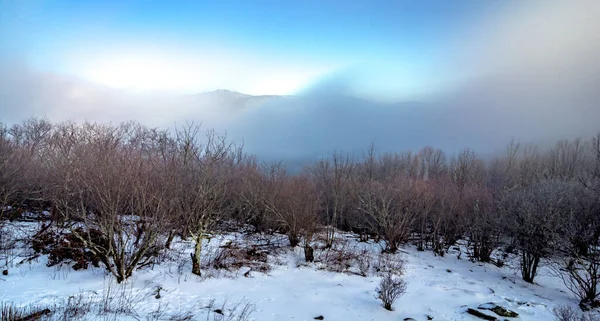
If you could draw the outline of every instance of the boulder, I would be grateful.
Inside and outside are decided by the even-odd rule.
[[[470,308],[468,308],[466,312],[481,319],[491,321],[496,321],[499,320],[495,317],[484,313],[478,310]]]
[[[491,311],[500,316],[505,317],[515,318],[519,316],[519,314],[513,311],[501,306],[491,302],[479,305],[478,309],[487,310]]]

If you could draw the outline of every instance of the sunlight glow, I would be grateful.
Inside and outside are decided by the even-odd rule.
[[[184,91],[192,89],[194,85],[202,82],[203,75],[185,68],[167,60],[153,57],[125,57],[121,58],[101,60],[94,63],[91,68],[88,68],[82,72],[84,77],[90,81],[117,88],[135,91]]]
[[[235,57],[183,57],[176,55],[153,55],[133,54],[96,57],[79,65],[74,72],[89,81],[114,88],[137,92],[146,92],[153,91],[183,93],[191,94],[225,88],[253,95],[285,95],[295,93],[312,80],[327,71],[314,68],[301,68],[297,66],[284,66],[270,65],[260,61],[249,61]]]

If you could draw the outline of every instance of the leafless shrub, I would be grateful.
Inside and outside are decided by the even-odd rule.
[[[334,272],[341,273],[347,272],[354,262],[357,256],[356,253],[353,253],[349,245],[345,243],[340,245],[336,245],[322,252],[318,259],[322,263],[325,270]]]
[[[11,224],[5,224],[0,218],[0,267],[5,268],[9,268],[13,266],[14,262],[17,257],[19,253],[18,248],[19,242],[15,236],[14,226],[9,225]]]
[[[323,220],[325,227],[325,247],[332,247],[336,237],[335,233],[337,228],[348,219],[347,216],[352,203],[353,194],[355,193],[355,172],[356,168],[354,160],[348,155],[339,152],[335,152],[330,159],[324,159],[317,162],[310,170],[312,176],[315,180],[319,190],[323,193],[321,201],[323,202]]]
[[[567,257],[563,260],[559,260],[559,263],[554,266],[557,275],[561,278],[567,289],[577,297],[580,301],[580,307],[585,310],[600,307],[600,302],[598,299],[600,292],[599,284],[600,280],[600,257],[597,252],[592,255],[575,257]]]
[[[492,196],[488,189],[481,187],[470,188],[464,191],[464,206],[467,211],[463,217],[466,228],[467,243],[467,254],[471,260],[483,262],[490,262],[492,253],[496,249],[500,239],[501,222],[498,218],[498,214],[495,209]]]
[[[403,260],[396,255],[392,255],[388,253],[380,253],[377,258],[376,262],[373,264],[374,270],[380,274],[378,275],[385,275],[386,273],[390,273],[398,275],[403,275],[405,270],[405,265]]]
[[[237,170],[237,174],[238,178],[233,186],[235,193],[235,211],[238,221],[252,225],[256,233],[272,233],[277,227],[273,218],[270,214],[267,208],[267,202],[274,189],[275,178],[272,172],[275,168],[266,163],[258,163],[254,157],[246,157]]]
[[[156,310],[151,312],[146,315],[145,319],[148,321],[155,321],[164,320],[166,319],[166,315],[165,306],[159,302],[159,304]]]
[[[220,305],[216,305],[213,298],[206,307],[207,312],[206,319],[208,321],[249,321],[252,314],[255,310],[255,305],[249,302],[242,300],[232,305],[228,305],[228,301],[226,300]]]
[[[232,243],[229,246],[216,248],[207,258],[205,268],[222,269],[230,271],[237,270],[243,267],[248,267],[253,271],[264,273],[266,273],[271,270],[271,266],[267,261],[269,252],[253,245]]]
[[[357,257],[356,258],[357,266],[359,270],[360,275],[364,277],[367,277],[370,273],[372,265],[372,257],[371,253],[367,250],[362,250],[364,251],[359,252]]]
[[[392,312],[393,308],[392,306],[396,299],[400,296],[406,292],[406,284],[404,280],[399,276],[391,272],[386,272],[382,277],[379,286],[376,290],[377,294],[376,298],[382,301],[382,306],[386,309]]]
[[[291,177],[282,175],[278,178],[278,182],[271,201],[266,205],[270,212],[275,216],[280,227],[288,237],[291,247],[296,247],[303,239],[305,252],[305,261],[311,261],[315,258],[310,254],[313,250],[311,244],[316,229],[318,208],[320,203],[318,191],[314,183],[309,177],[303,175]]]
[[[68,297],[66,301],[57,310],[56,314],[59,314],[60,320],[82,320],[92,309],[94,302],[94,298],[91,294],[81,293],[76,294]]]
[[[503,225],[521,253],[521,274],[525,282],[533,283],[541,260],[554,251],[561,240],[560,229],[565,226],[565,220],[574,209],[574,201],[572,185],[566,182],[552,180],[550,181],[541,181],[526,188],[514,189],[504,195],[499,206],[499,210],[505,221]]]
[[[579,309],[574,308],[570,306],[560,306],[553,308],[552,312],[555,316],[555,321],[596,321],[600,320],[600,318],[591,314],[582,313]]]
[[[371,219],[366,221],[371,225],[372,230],[376,231],[385,241],[385,246],[384,250],[394,253],[399,249],[399,246],[407,241],[411,231],[412,225],[416,217],[410,206],[411,198],[410,182],[398,177],[381,182],[377,181],[372,181],[368,183],[364,193],[360,196],[360,209]]]
[[[131,276],[135,268],[151,263],[160,251],[162,245],[158,243],[167,211],[166,189],[162,185],[164,181],[160,175],[153,170],[152,162],[153,154],[146,147],[153,138],[153,131],[135,124],[124,124],[117,127],[86,123],[80,126],[66,124],[59,126],[53,138],[51,153],[46,157],[47,165],[52,167],[51,178],[53,185],[48,195],[54,204],[55,211],[64,223],[69,223],[70,233],[98,257],[108,271],[115,276],[117,281],[121,282]]]
[[[137,289],[134,286],[135,281],[118,283],[113,277],[108,276],[104,281],[102,294],[100,300],[97,305],[98,311],[97,315],[126,315],[134,317],[139,317],[137,306],[148,296],[151,294],[147,288]]]
[[[236,156],[238,151],[233,144],[228,142],[224,136],[220,136],[212,131],[208,131],[204,143],[200,143],[199,133],[200,127],[192,123],[177,129],[173,144],[161,152],[161,162],[164,166],[163,171],[167,177],[166,181],[170,192],[169,196],[171,217],[174,223],[168,224],[173,228],[177,228],[184,238],[191,237],[195,244],[194,251],[191,255],[192,265],[192,273],[201,276],[200,268],[203,242],[210,234],[217,220],[229,214],[231,204],[228,201],[230,186],[230,179],[238,160]]]

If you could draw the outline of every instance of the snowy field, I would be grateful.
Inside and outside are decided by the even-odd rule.
[[[431,251],[420,252],[413,246],[407,245],[395,256],[381,256],[379,243],[361,243],[352,235],[339,234],[338,252],[323,250],[315,251],[315,263],[305,263],[302,248],[289,249],[283,236],[262,237],[237,233],[227,233],[214,237],[206,243],[202,277],[191,274],[190,254],[193,244],[179,240],[160,264],[143,267],[124,283],[118,284],[101,267],[75,271],[69,265],[46,267],[47,257],[41,256],[29,262],[21,262],[33,253],[23,246],[2,254],[4,259],[11,257],[8,275],[0,275],[0,302],[43,307],[69,307],[73,310],[67,319],[98,320],[258,320],[262,321],[309,320],[322,316],[324,320],[396,320],[481,320],[466,313],[467,308],[475,308],[491,301],[516,312],[520,315],[512,320],[555,320],[551,309],[558,305],[576,305],[576,300],[564,289],[561,280],[552,275],[551,270],[543,268],[534,285],[523,282],[514,264],[508,264],[501,268],[491,265],[470,262],[459,248],[454,248],[444,257],[435,256]],[[374,295],[380,279],[376,271],[382,260],[393,261],[404,260],[407,291],[393,305],[394,311],[386,311]],[[217,269],[213,262],[223,251],[223,247],[235,248],[264,243],[266,239],[271,246],[270,251],[264,251],[269,269],[259,273],[257,266],[243,266],[226,269]],[[341,265],[342,273],[327,271],[324,261],[331,262],[333,256],[343,252],[353,252],[359,255]],[[23,236],[35,232],[38,223],[15,223],[4,230]],[[366,277],[359,275],[366,271]]]

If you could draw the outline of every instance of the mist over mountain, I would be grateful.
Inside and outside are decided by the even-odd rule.
[[[450,153],[469,146],[484,155],[500,150],[511,139],[537,143],[552,143],[556,140],[590,136],[599,129],[600,112],[598,92],[592,88],[598,73],[588,73],[588,79],[568,87],[536,82],[537,86],[531,86],[527,79],[501,78],[485,79],[424,102],[381,102],[359,97],[339,88],[349,79],[335,79],[297,95],[289,96],[252,96],[226,90],[221,90],[193,95],[153,94],[133,94],[54,74],[40,74],[19,70],[2,77],[1,92],[3,122],[15,122],[31,116],[46,117],[56,121],[67,120],[88,120],[106,122],[117,122],[134,119],[148,125],[169,128],[187,121],[201,122],[203,128],[213,128],[238,143],[243,143],[246,150],[268,160],[281,159],[291,163],[300,163],[329,155],[335,150],[359,154],[373,142],[379,152],[417,150],[427,145],[443,149]]]
[[[24,60],[0,58],[0,121],[11,123],[33,116],[47,117],[55,121],[66,120],[112,122],[135,120],[147,125],[168,128],[187,121],[200,122],[205,129],[213,128],[244,146],[247,151],[265,159],[282,159],[287,161],[310,160],[329,154],[335,150],[359,154],[373,142],[379,152],[417,150],[428,145],[453,153],[467,146],[484,155],[500,151],[510,139],[545,145],[552,144],[557,140],[591,136],[600,130],[600,27],[596,14],[600,12],[600,2],[532,1],[481,18],[457,37],[436,60],[438,68],[424,68],[421,74],[408,74],[409,69],[397,66],[418,65],[419,59],[378,62],[376,69],[371,66],[342,69],[316,78],[294,94],[254,96],[224,89],[202,93],[185,94],[168,91],[132,91],[100,84],[69,73],[43,71]],[[404,87],[419,83],[423,94],[414,96],[381,94],[385,83],[402,83]],[[252,72],[258,72],[251,62],[240,61],[236,70],[226,70],[234,76],[253,66]],[[454,80],[448,85],[436,88],[434,79],[443,75]],[[214,79],[204,75],[205,81],[219,84],[222,76],[213,73]],[[418,80],[422,78],[430,79],[430,90]],[[388,70],[384,75],[372,70]],[[289,69],[290,78],[298,71]],[[275,83],[265,88],[277,88]]]

